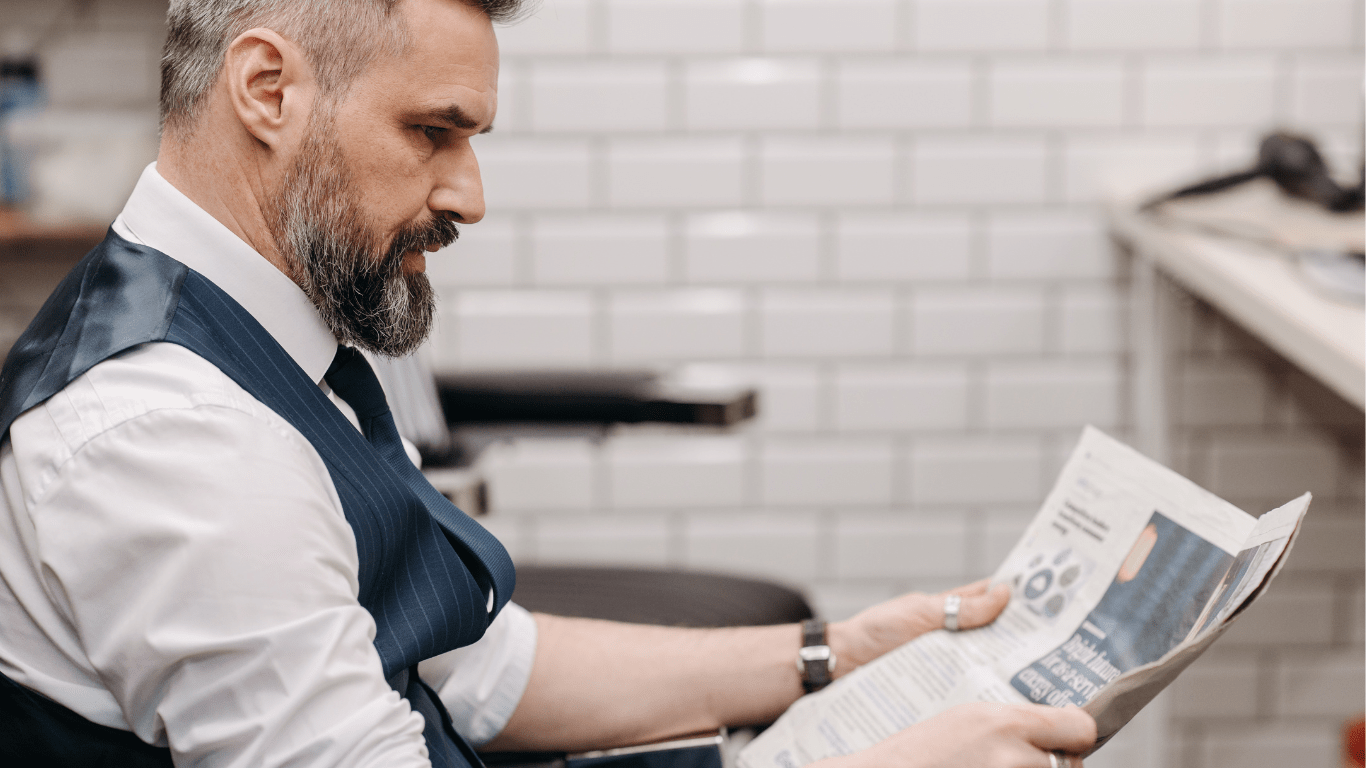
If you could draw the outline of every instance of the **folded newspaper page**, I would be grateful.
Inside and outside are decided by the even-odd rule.
[[[981,701],[1083,706],[1097,720],[1100,747],[1205,650],[1265,588],[1284,562],[1311,498],[1308,493],[1257,519],[1095,429],[1088,427],[1038,514],[992,579],[1013,585],[1012,601],[992,625],[964,632],[932,631],[843,677],[823,691],[803,697],[738,755],[739,768],[796,768],[824,758],[859,751],[956,704]]]

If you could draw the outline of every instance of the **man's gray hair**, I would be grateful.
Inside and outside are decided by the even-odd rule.
[[[311,63],[322,94],[336,98],[379,54],[398,55],[407,45],[407,31],[395,10],[403,0],[170,0],[167,16],[167,36],[161,63],[160,113],[163,126],[186,127],[193,123],[222,67],[227,47],[239,34],[255,27],[266,27],[301,46]],[[508,24],[533,9],[533,3],[526,0],[458,0],[482,11],[493,21]]]

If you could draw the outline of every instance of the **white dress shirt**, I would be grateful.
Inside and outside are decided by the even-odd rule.
[[[179,345],[152,342],[106,360],[15,421],[0,448],[0,672],[94,722],[134,732],[146,742],[170,746],[177,764],[221,766],[428,766],[421,718],[384,681],[372,616],[357,602],[359,565],[355,540],[324,462],[302,434],[208,362]],[[301,290],[254,250],[158,175],[153,164],[146,169],[113,229],[122,236],[167,254],[206,276],[249,311],[354,422],[354,413],[321,382],[337,343]],[[440,693],[461,733],[478,745],[502,730],[526,687],[536,646],[535,623],[524,609],[509,603],[480,642],[421,663],[419,674]]]

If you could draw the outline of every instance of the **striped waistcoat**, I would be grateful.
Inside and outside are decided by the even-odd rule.
[[[200,355],[299,430],[323,458],[355,536],[359,559],[359,600],[378,624],[375,642],[389,683],[426,719],[425,737],[434,767],[479,766],[479,758],[456,732],[436,694],[416,675],[417,662],[477,641],[513,592],[515,577],[510,559],[498,541],[418,478],[415,483],[392,469],[286,352],[250,314],[208,279],[158,251],[128,242],[111,232],[61,283],[14,346],[0,371],[0,441],[18,416],[52,396],[102,360],[143,343],[161,341],[179,344]],[[64,707],[0,676],[0,764],[170,766],[169,751],[148,746],[129,733],[90,723]],[[488,612],[485,597],[492,589],[495,610]]]

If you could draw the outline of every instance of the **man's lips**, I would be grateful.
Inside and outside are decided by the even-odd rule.
[[[408,251],[404,256],[403,261],[404,272],[411,273],[424,272],[426,265],[426,258],[425,253],[421,250]]]

